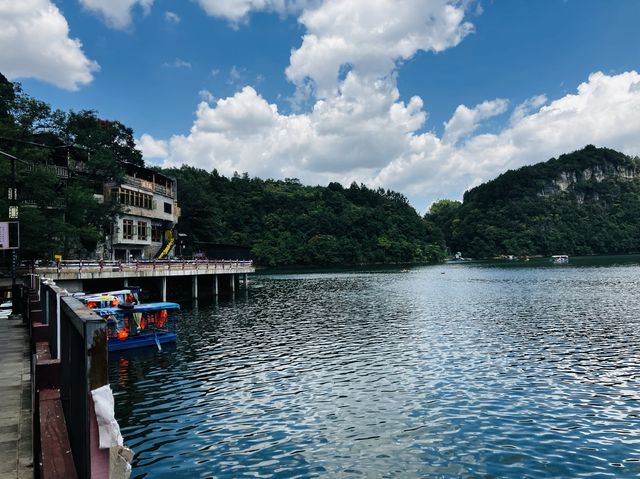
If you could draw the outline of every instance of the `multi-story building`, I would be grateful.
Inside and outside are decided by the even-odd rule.
[[[121,204],[122,210],[117,219],[107,240],[106,248],[111,259],[126,261],[138,259],[151,259],[155,257],[169,257],[174,243],[174,228],[178,221],[180,213],[177,201],[177,180],[150,169],[130,164],[123,164],[126,173],[122,184],[110,183],[104,184],[104,196],[106,200],[114,199]]]

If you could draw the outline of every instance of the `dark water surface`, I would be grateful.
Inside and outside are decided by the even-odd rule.
[[[535,264],[461,264],[368,272],[253,275],[247,296],[242,291],[235,300],[182,311],[178,340],[176,347],[113,356],[109,375],[116,398],[116,416],[127,444],[136,452],[132,477],[164,478],[219,477],[640,477],[640,272],[638,258],[613,263],[609,260],[574,260],[564,267]]]

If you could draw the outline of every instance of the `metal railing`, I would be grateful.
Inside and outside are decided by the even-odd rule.
[[[42,322],[49,326],[49,342],[51,357],[55,359],[61,358],[59,354],[61,342],[61,337],[58,319],[61,314],[61,302],[62,298],[68,296],[67,291],[48,281],[42,281],[40,289],[40,298],[42,306]]]
[[[170,198],[175,198],[175,190],[172,188],[168,188],[162,185],[156,184],[142,179],[136,178],[130,176],[126,176],[123,181],[123,183],[143,189],[149,190]]]
[[[64,178],[65,179],[70,177],[68,167],[55,165],[37,164],[28,164],[26,167],[27,171],[32,172],[36,170],[42,170],[51,173],[60,178]]]
[[[99,450],[95,414],[91,397],[91,391],[108,384],[108,366],[106,324],[102,318],[88,309],[78,300],[72,297],[61,297],[61,313],[58,326],[60,330],[60,394],[66,422],[69,439],[79,477],[105,477],[101,473],[106,467],[108,477],[109,460],[109,450]]]
[[[109,449],[100,449],[98,427],[91,391],[108,384],[108,366],[106,324],[102,318],[88,309],[79,301],[51,282],[41,281],[39,275],[26,275],[23,289],[23,316],[27,317],[31,332],[34,420],[34,457],[39,459],[39,471],[35,477],[77,477],[102,479],[109,477]]]
[[[48,266],[37,265],[32,266],[36,272],[44,275],[53,273],[58,274],[66,272],[130,272],[155,270],[164,271],[190,270],[211,271],[221,271],[253,267],[253,262],[250,260],[207,260],[199,259],[197,260],[139,260],[130,262],[126,262],[105,260],[66,260],[60,261]]]
[[[106,324],[103,318],[88,309],[85,305],[52,282],[44,281],[40,282],[38,275],[29,275],[30,291],[39,291],[42,324],[47,326],[48,351],[52,360],[59,360],[59,381],[60,397],[70,446],[73,453],[73,459],[79,477],[108,478],[109,464],[109,449],[99,449],[99,441],[91,391],[108,384],[108,366]]]

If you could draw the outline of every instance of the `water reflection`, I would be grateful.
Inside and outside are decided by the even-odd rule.
[[[636,477],[640,472],[640,394],[640,349],[639,306],[634,297],[640,282],[639,266],[518,268],[476,265],[449,265],[411,269],[410,273],[372,272],[255,276],[248,296],[238,295],[235,303],[221,302],[183,311],[176,350],[150,350],[113,358],[110,372],[117,403],[116,414],[127,442],[136,452],[134,477],[346,477],[350,476],[383,477]]]

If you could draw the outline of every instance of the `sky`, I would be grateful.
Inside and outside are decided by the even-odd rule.
[[[27,93],[61,110],[96,110],[101,118],[118,120],[131,128],[147,163],[168,167],[186,164],[227,175],[237,172],[265,178],[297,178],[305,184],[358,183],[402,192],[421,214],[437,199],[461,199],[465,190],[492,179],[507,170],[547,160],[592,144],[640,156],[640,51],[636,28],[640,23],[640,0],[315,0],[0,0],[0,71],[11,80],[20,82]]]

